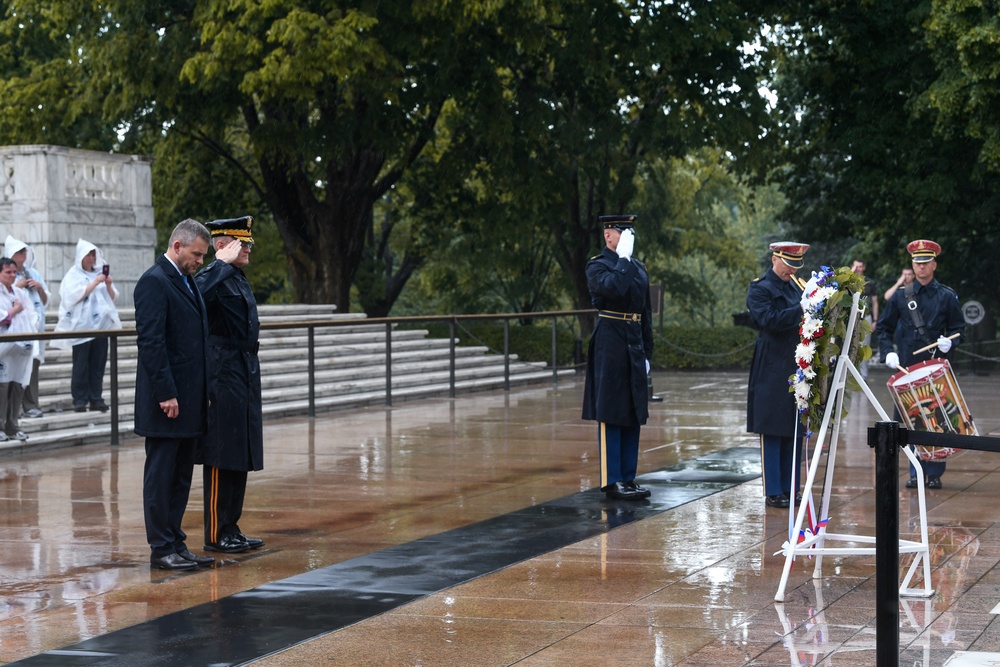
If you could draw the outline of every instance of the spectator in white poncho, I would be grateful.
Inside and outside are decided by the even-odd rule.
[[[54,331],[85,331],[120,329],[121,323],[115,304],[117,295],[104,258],[99,248],[90,242],[81,239],[77,242],[75,261],[62,280],[60,287],[59,320]],[[107,411],[108,407],[103,398],[103,379],[109,346],[108,337],[84,337],[51,341],[52,346],[61,348],[72,347],[73,359],[71,390],[74,408],[78,412],[86,411],[89,404],[90,410]]]
[[[19,429],[18,421],[20,416],[23,388],[30,380],[32,364],[32,341],[0,342],[0,417],[3,421],[3,430],[0,434],[0,442],[12,439],[27,440],[27,435]],[[9,258],[0,258],[0,334],[26,334],[35,332],[35,316],[30,297],[24,290],[15,286],[17,272],[15,262]]]
[[[14,260],[17,270],[15,286],[24,289],[30,297],[34,311],[37,331],[45,331],[45,311],[48,300],[48,293],[46,284],[38,270],[34,267],[35,261],[35,253],[31,246],[8,235],[5,241],[3,256]],[[35,418],[43,416],[38,393],[38,377],[40,364],[44,363],[45,341],[34,341],[33,347],[32,371],[30,381],[24,388],[22,406],[25,417]]]

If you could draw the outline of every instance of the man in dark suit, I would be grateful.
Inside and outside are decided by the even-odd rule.
[[[177,225],[170,236],[166,252],[141,276],[134,289],[138,358],[135,398],[135,433],[146,437],[143,494],[145,526],[151,550],[151,565],[162,569],[181,570],[214,563],[214,558],[194,555],[187,547],[181,526],[190,491],[196,442],[206,432],[208,399],[206,370],[208,332],[205,306],[192,277],[203,262],[210,243],[209,231],[199,222],[188,218]]]
[[[611,215],[598,218],[604,229],[605,249],[587,263],[586,272],[592,303],[598,310],[598,318],[589,346],[582,418],[597,421],[601,468],[601,487],[608,498],[619,500],[640,500],[649,496],[650,491],[636,484],[640,428],[648,419],[648,376],[653,347],[648,273],[642,263],[632,258],[636,215]]]
[[[747,416],[747,431],[760,435],[765,504],[770,507],[787,508],[798,483],[793,474],[793,461],[798,414],[793,393],[789,393],[789,377],[796,372],[795,350],[800,340],[799,331],[802,315],[802,289],[793,279],[797,270],[803,266],[803,256],[809,245],[792,242],[770,244],[772,266],[763,277],[754,280],[748,289],[747,306],[759,333],[755,345],[748,385]],[[799,437],[806,435],[800,430]]]
[[[195,462],[203,464],[205,549],[209,551],[235,553],[263,547],[263,539],[245,536],[238,524],[242,514],[249,471],[263,469],[262,407],[260,367],[258,356],[260,326],[256,301],[242,268],[248,264],[254,243],[251,231],[253,217],[245,216],[241,218],[217,220],[207,223],[217,258],[199,274],[196,280],[206,305],[209,327],[209,383],[210,401],[207,436],[201,440]]]

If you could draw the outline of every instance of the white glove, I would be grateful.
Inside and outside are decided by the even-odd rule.
[[[953,344],[952,340],[944,336],[940,336],[937,340],[937,347],[940,352],[946,355],[950,350]]]
[[[885,364],[890,368],[895,369],[899,366],[899,357],[897,353],[893,352],[889,352],[886,356]]]
[[[807,290],[803,290],[800,300],[800,305],[803,311],[807,311],[806,310],[808,306],[808,302],[809,298]]]
[[[622,230],[616,250],[619,257],[630,261],[632,255],[634,244],[634,235],[631,229]]]
[[[647,358],[647,360],[645,360],[646,374],[648,375],[650,371],[650,362]]]

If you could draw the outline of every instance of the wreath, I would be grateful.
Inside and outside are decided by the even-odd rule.
[[[812,426],[817,426],[827,401],[833,367],[843,348],[854,294],[863,292],[866,280],[845,266],[836,270],[823,265],[819,271],[814,271],[803,292],[803,315],[799,331],[800,341],[795,350],[796,372],[789,377],[790,392],[794,393],[797,409],[807,427],[807,436],[812,434]],[[871,347],[862,343],[872,331],[872,324],[860,317],[847,350],[848,357],[856,363],[870,359],[872,355]],[[848,374],[847,387],[852,390],[861,390],[853,375]]]

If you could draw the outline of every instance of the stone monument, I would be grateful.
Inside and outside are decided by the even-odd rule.
[[[156,241],[151,190],[151,159],[133,155],[122,155],[47,145],[0,146],[0,245],[8,234],[32,246],[36,254],[36,266],[47,283],[51,295],[47,310],[51,318],[58,308],[60,281],[74,261],[77,241],[82,238],[98,246],[103,252],[119,295],[117,302],[119,309],[133,307],[133,288],[139,277],[154,262]]]

